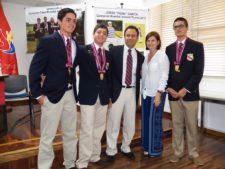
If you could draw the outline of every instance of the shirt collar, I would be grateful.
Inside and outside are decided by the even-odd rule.
[[[99,47],[99,45],[94,42],[95,47],[98,52],[98,49],[101,48],[103,51],[103,45],[102,47]]]
[[[126,45],[125,43],[124,48],[127,52],[129,48],[130,49],[131,49],[131,53],[135,48],[130,48]]]
[[[185,44],[187,38],[183,39],[182,41],[178,41],[177,39],[177,43],[179,46],[180,43]]]
[[[71,39],[72,41],[72,37],[70,37],[72,36],[68,37],[63,34],[62,34],[60,30],[58,30],[58,32],[62,37],[63,35],[63,38],[65,42],[66,43],[67,43],[67,39]]]

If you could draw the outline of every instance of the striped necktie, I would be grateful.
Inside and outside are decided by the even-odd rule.
[[[100,47],[98,50],[99,60],[101,64],[102,67],[103,64],[103,60],[102,49]]]
[[[128,49],[127,64],[126,75],[125,80],[125,84],[128,86],[130,86],[132,82],[132,67],[133,61],[131,53],[131,49]]]

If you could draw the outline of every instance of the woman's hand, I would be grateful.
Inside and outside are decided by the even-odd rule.
[[[161,101],[161,93],[157,92],[155,97],[154,102],[155,107],[158,107],[160,105]]]

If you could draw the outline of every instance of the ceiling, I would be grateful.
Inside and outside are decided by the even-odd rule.
[[[19,4],[27,6],[49,6],[65,4],[74,4],[74,3],[78,4],[87,3],[91,2],[95,4],[95,3],[99,4],[97,3],[103,4],[101,3],[105,1],[103,0],[0,0],[0,1],[4,2],[11,3]],[[157,5],[170,1],[171,0],[104,0],[106,1],[113,4],[122,4],[120,3],[128,4],[128,5],[133,3],[134,4],[138,5],[139,4],[143,4],[143,7],[149,7]]]
[[[85,1],[86,0],[2,0],[2,2],[14,3],[23,5],[32,6],[47,6],[52,5],[67,4],[73,4],[74,2],[79,3],[81,3]]]

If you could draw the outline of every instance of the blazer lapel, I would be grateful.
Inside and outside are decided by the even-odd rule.
[[[65,59],[67,57],[66,54],[66,51],[65,44],[61,36],[58,32],[55,32],[54,35],[58,43],[58,45],[57,49],[59,49],[59,51],[63,51],[64,54],[65,53],[64,56],[65,54]]]
[[[118,62],[119,68],[118,66],[119,69],[118,70],[119,76],[122,82],[123,67],[123,60],[124,46],[120,46],[119,50],[118,51],[118,52],[115,57],[118,57]]]
[[[141,67],[140,58],[138,51],[135,49],[137,54],[137,60],[136,73],[136,77],[138,77],[138,70],[140,70],[139,67],[140,65]]]
[[[91,45],[87,45],[87,49],[88,55],[86,55],[90,58],[86,58],[91,61],[88,61],[88,62],[93,70],[96,72],[98,72],[95,58],[94,54],[94,50],[93,52]]]
[[[173,65],[176,61],[176,42],[175,42],[172,47],[172,52],[171,57],[172,55],[171,61],[172,59],[172,63]]]
[[[76,55],[77,57],[78,46],[75,39],[72,37],[73,40],[75,44],[75,57],[73,61],[73,65],[75,63]]]

